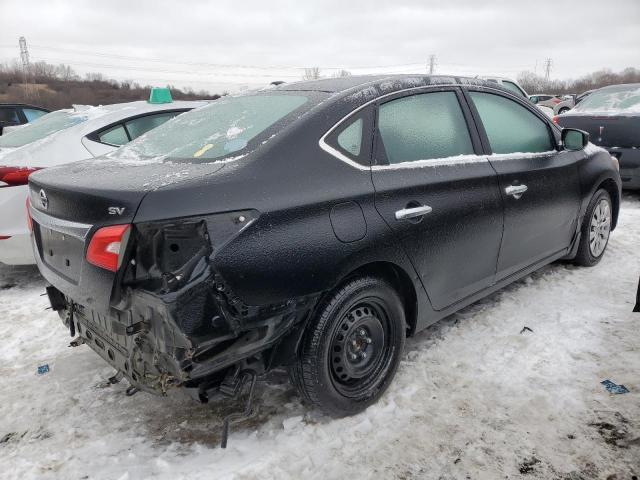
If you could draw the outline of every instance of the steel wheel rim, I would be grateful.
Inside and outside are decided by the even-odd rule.
[[[602,255],[607,245],[610,232],[611,222],[611,208],[608,200],[603,198],[597,204],[593,212],[590,224],[589,239],[589,243],[590,253],[596,258]]]
[[[371,386],[382,381],[383,377],[382,373],[387,370],[392,361],[393,351],[390,342],[393,333],[387,310],[379,299],[369,298],[355,302],[341,318],[331,338],[329,361],[331,381],[338,392],[345,397],[358,398],[369,390]]]

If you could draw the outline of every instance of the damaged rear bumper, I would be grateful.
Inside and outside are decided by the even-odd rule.
[[[123,374],[134,388],[163,396],[171,387],[185,387],[194,398],[204,401],[219,390],[225,379],[241,370],[252,370],[259,374],[280,363],[287,355],[282,353],[297,336],[316,299],[309,297],[289,301],[284,304],[259,309],[251,315],[246,312],[243,318],[229,321],[223,312],[224,308],[217,304],[207,306],[209,311],[215,310],[206,333],[201,329],[185,333],[185,317],[202,313],[190,311],[194,305],[211,301],[210,292],[220,293],[212,276],[198,284],[186,286],[183,292],[174,292],[166,298],[144,291],[133,292],[127,310],[111,309],[108,316],[74,302],[52,287],[47,288],[52,307],[59,312],[65,326],[78,335],[82,343],[86,344],[114,368]]]

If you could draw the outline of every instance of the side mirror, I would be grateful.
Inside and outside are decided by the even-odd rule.
[[[586,132],[581,130],[569,128],[564,128],[561,133],[561,137],[563,146],[567,150],[575,151],[584,149],[587,145],[589,141],[589,134]]]

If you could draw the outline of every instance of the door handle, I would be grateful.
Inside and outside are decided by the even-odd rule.
[[[402,209],[395,212],[395,216],[396,220],[404,220],[423,216],[431,212],[432,208],[429,206],[423,205],[418,207],[406,208]]]
[[[506,195],[512,195],[515,199],[519,199],[528,189],[529,188],[525,185],[512,185],[505,188]]]

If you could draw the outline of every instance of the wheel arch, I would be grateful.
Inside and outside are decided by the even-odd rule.
[[[360,266],[343,276],[337,284],[339,285],[354,277],[360,276],[371,275],[379,277],[389,282],[399,295],[404,306],[407,329],[407,336],[411,336],[415,333],[417,324],[418,305],[417,292],[409,274],[401,267],[394,263],[386,261],[374,261]]]
[[[612,225],[611,230],[616,229],[621,200],[620,196],[620,192],[616,183],[613,179],[607,178],[600,182],[593,192],[594,195],[599,189],[603,189],[608,192],[611,198],[612,202],[613,211],[612,220]]]

